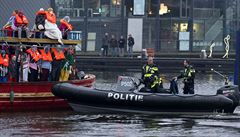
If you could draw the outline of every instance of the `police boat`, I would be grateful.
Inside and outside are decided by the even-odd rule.
[[[189,113],[221,113],[233,113],[239,102],[239,92],[237,86],[225,86],[217,90],[216,95],[200,95],[194,94],[192,95],[174,94],[167,88],[164,93],[156,93],[140,92],[140,88],[136,81],[132,77],[120,76],[115,90],[102,90],[94,88],[88,88],[67,83],[60,83],[55,85],[52,89],[52,93],[56,96],[67,100],[70,105],[75,111],[83,113],[119,113],[123,112],[132,113],[157,114],[172,113],[170,114]]]

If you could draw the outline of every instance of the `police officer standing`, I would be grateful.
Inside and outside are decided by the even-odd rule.
[[[144,65],[142,69],[142,81],[144,85],[145,83],[145,88],[141,89],[141,91],[146,92],[144,91],[151,90],[151,92],[158,92],[160,87],[162,88],[162,81],[159,77],[159,70],[157,66],[153,63],[153,57],[149,56],[147,62],[148,63]]]
[[[174,77],[175,80],[183,78],[184,87],[183,89],[183,93],[186,94],[194,94],[194,83],[195,73],[195,69],[190,65],[190,61],[188,60],[184,60],[184,72],[179,75],[178,77]]]

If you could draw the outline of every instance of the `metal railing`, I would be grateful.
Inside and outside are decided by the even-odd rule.
[[[17,37],[18,30],[11,30],[1,29],[0,32],[0,37]],[[68,38],[66,39],[73,40],[82,40],[82,31],[68,31],[70,32],[66,32],[68,33]],[[30,38],[44,38],[44,31],[32,30],[27,32],[29,33],[28,34],[32,35],[31,36]],[[27,37],[26,35],[25,39]],[[64,33],[63,31],[62,34]]]

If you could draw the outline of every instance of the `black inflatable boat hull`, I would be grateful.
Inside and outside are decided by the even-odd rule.
[[[88,88],[65,83],[61,83],[54,86],[52,90],[53,94],[58,97],[66,99],[69,103],[72,108],[76,111],[86,113],[100,113],[123,112],[146,113],[156,114],[160,113],[177,112],[190,112],[192,113],[197,112],[197,113],[204,112],[221,112],[232,113],[236,107],[233,107],[233,101],[227,97],[223,95],[179,95],[152,93],[126,92],[108,91],[92,89]],[[232,108],[231,110],[228,108]]]

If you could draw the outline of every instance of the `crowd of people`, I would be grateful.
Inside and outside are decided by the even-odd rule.
[[[156,64],[154,64],[153,59],[153,57],[149,56],[147,60],[147,63],[143,66],[142,71],[141,83],[142,83],[146,86],[140,90],[142,91],[140,92],[152,92],[156,93],[164,91],[163,88],[163,84],[162,79],[161,79],[159,74],[159,70]],[[182,73],[172,79],[171,83],[172,85],[172,81],[176,81],[183,78],[184,87],[183,88],[183,93],[186,94],[194,94],[194,86],[195,70],[191,64],[190,66],[190,61],[188,60],[184,60],[183,65],[184,63],[184,69]],[[173,91],[177,94],[178,92],[178,89],[176,89],[177,91]],[[171,87],[170,88],[171,90]]]
[[[74,47],[62,48],[61,44],[54,47],[50,47],[50,45],[42,47],[37,47],[37,45],[32,45],[29,49],[23,46],[17,47],[2,47],[0,58],[0,82],[23,82],[46,81],[64,81],[76,79],[78,78],[77,73],[78,71],[75,65],[74,54]],[[12,52],[13,49],[16,52]]]
[[[127,56],[129,57],[133,57],[133,49],[134,43],[135,45],[134,39],[130,33],[128,36],[127,42],[124,38],[122,34],[119,39],[118,41],[116,37],[114,36],[116,35],[111,35],[111,39],[108,34],[109,33],[105,33],[104,37],[102,39],[102,46],[101,51],[103,56],[109,56],[109,48],[111,52],[111,56],[114,57],[124,57],[124,54],[126,43],[128,44],[128,51],[127,49],[128,53]]]
[[[12,15],[7,22],[3,27],[3,31],[5,34],[3,35],[6,35],[10,37],[27,38],[31,38],[32,37],[36,38],[45,37],[52,39],[57,39],[60,44],[63,45],[62,39],[67,39],[68,35],[66,34],[73,29],[72,25],[70,23],[70,17],[66,16],[60,20],[60,24],[58,28],[56,21],[56,16],[52,8],[48,8],[46,11],[42,8],[40,10],[36,12],[35,21],[34,25],[31,30],[30,28],[29,30],[29,21],[27,17],[25,16],[23,11],[19,10],[14,10],[12,14]],[[40,34],[44,34],[43,36]]]
[[[56,17],[51,7],[46,10],[42,8],[36,12],[35,22],[33,27],[29,30],[29,21],[28,19],[21,10],[14,10],[11,16],[7,22],[3,27],[3,31],[4,35],[9,37],[26,38],[41,38],[46,37],[52,39],[57,39],[60,44],[52,45],[46,45],[42,46],[32,45],[29,47],[21,45],[22,46],[16,46],[4,44],[0,46],[0,82],[20,82],[47,81],[65,81],[74,79],[78,78],[77,73],[77,69],[75,65],[74,55],[75,49],[71,46],[68,47],[63,45],[62,39],[68,39],[68,32],[73,29],[72,25],[70,24],[70,20],[69,16],[66,16],[60,20],[59,28],[56,22]]]

